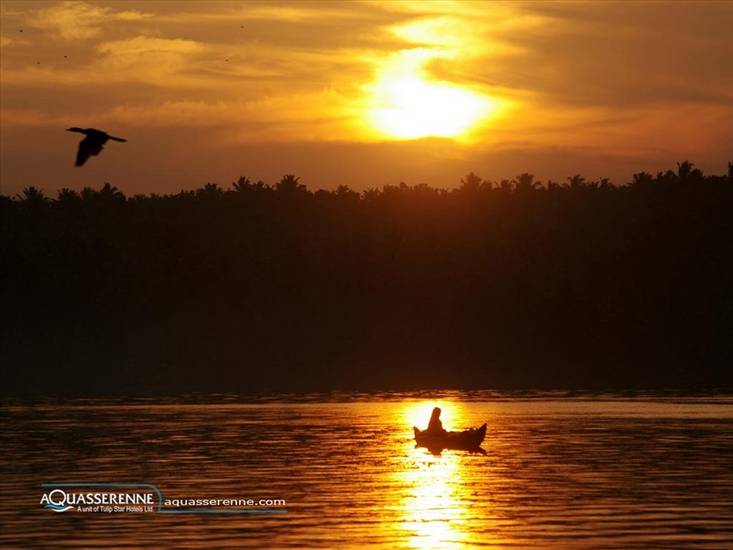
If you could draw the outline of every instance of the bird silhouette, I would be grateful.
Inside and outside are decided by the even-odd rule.
[[[108,140],[112,140],[126,143],[127,139],[112,136],[103,131],[92,128],[83,128],[73,127],[67,129],[67,131],[85,134],[87,136],[80,142],[76,158],[75,166],[81,166],[87,161],[89,157],[98,155],[102,150],[104,145]]]

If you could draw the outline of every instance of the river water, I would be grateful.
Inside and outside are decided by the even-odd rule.
[[[733,547],[733,396],[706,396],[470,392],[413,393],[280,395],[255,397],[218,395],[155,399],[76,400],[36,402],[6,401],[3,407],[0,546],[12,548],[151,547],[207,548],[354,547],[372,544],[393,548],[510,547],[603,548]],[[252,513],[230,514],[103,513],[55,512],[40,504],[47,483],[142,483],[154,485],[165,499],[226,498],[285,501]],[[414,445],[412,425],[424,426],[434,405],[442,406],[444,427],[452,430],[489,423],[483,454],[448,450],[436,455]]]

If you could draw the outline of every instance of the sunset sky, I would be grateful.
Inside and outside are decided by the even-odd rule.
[[[150,1],[64,2],[6,1],[0,2],[1,98],[0,192],[10,195],[31,184],[53,191],[62,187],[99,186],[107,180],[127,193],[170,192],[214,182],[225,185],[243,175],[273,183],[284,173],[295,173],[312,189],[347,184],[357,189],[401,182],[453,186],[470,170],[490,179],[509,178],[524,171],[559,180],[576,173],[624,182],[637,170],[657,171],[689,158],[706,172],[725,173],[733,148],[733,2],[375,2],[162,2]],[[80,169],[72,166],[80,135],[63,131],[70,126],[95,127],[129,139],[128,143],[112,143]]]

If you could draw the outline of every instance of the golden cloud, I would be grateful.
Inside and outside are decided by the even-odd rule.
[[[90,4],[78,1],[65,1],[55,6],[33,11],[27,17],[28,24],[36,28],[48,30],[54,33],[64,40],[82,40],[91,38],[100,34],[102,25],[112,22],[127,21],[138,21],[153,16],[136,10],[115,11],[110,8]]]

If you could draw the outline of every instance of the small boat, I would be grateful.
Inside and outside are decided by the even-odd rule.
[[[416,443],[418,447],[425,447],[429,449],[479,450],[480,446],[484,439],[486,434],[487,425],[483,424],[480,428],[473,428],[459,432],[430,433],[426,430],[422,431],[413,426]]]

